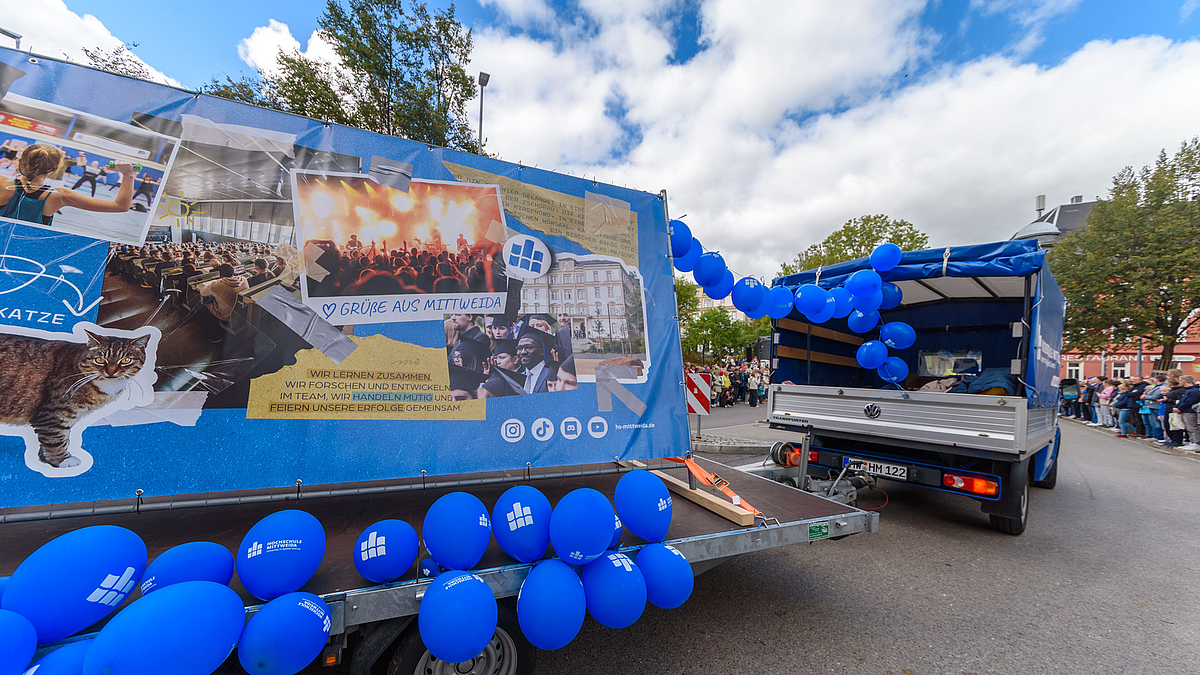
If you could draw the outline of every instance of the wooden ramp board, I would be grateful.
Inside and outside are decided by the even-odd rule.
[[[168,548],[192,541],[214,541],[236,553],[244,534],[258,520],[279,510],[299,508],[317,517],[326,529],[327,551],[318,572],[302,590],[322,595],[372,586],[358,575],[351,560],[355,542],[366,526],[388,517],[408,521],[420,534],[425,511],[440,496],[456,490],[468,491],[480,498],[490,511],[504,490],[526,482],[515,477],[511,482],[332,497],[309,497],[266,502],[27,521],[0,524],[0,576],[10,575],[25,557],[54,537],[85,526],[107,524],[125,527],[139,534],[146,542],[151,560]],[[855,509],[713,462],[699,459],[702,466],[728,480],[733,489],[766,514],[784,523],[854,513]],[[673,501],[673,517],[667,541],[747,529],[683,499]],[[571,490],[584,487],[597,489],[611,499],[622,473],[536,479],[528,482],[541,490],[553,505]],[[515,564],[493,541],[476,570]],[[686,482],[686,470],[682,465],[651,460],[646,463]],[[249,595],[235,578],[232,586],[248,605],[261,602]],[[622,540],[625,545],[645,543],[627,531]],[[403,579],[416,578],[415,567]]]

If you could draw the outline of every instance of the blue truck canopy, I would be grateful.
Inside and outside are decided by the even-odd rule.
[[[1057,406],[1061,347],[1065,300],[1035,240],[1022,240],[905,252],[896,268],[880,274],[883,279],[896,284],[903,292],[903,301],[898,308],[881,311],[882,322],[902,321],[911,325],[918,333],[916,345],[904,350],[890,350],[908,364],[912,378],[908,384],[916,384],[920,351],[978,351],[982,356],[981,369],[1000,368],[1007,370],[1014,359],[1023,359],[1022,379],[1030,408]],[[805,316],[794,310],[786,320],[775,321],[777,366],[774,381],[821,385],[882,387],[886,384],[874,372],[846,364],[846,357],[853,359],[858,346],[852,341],[811,334]],[[802,285],[816,283],[827,291],[844,283],[854,272],[871,267],[867,257],[815,270],[809,270],[773,280],[772,286],[784,286],[794,291]],[[853,337],[844,319],[831,319],[818,327]],[[1027,321],[1031,328],[1027,341],[1011,324]],[[780,356],[781,352],[794,354],[803,349],[805,359]],[[878,334],[877,328],[859,337],[873,340]],[[818,355],[838,357],[819,362]]]

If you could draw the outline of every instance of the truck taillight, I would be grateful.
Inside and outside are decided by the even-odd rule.
[[[810,450],[809,453],[808,462],[814,463],[818,462],[818,451],[814,450]]]
[[[994,496],[998,494],[999,488],[998,482],[982,478],[956,475],[956,474],[945,473],[943,477],[943,484],[952,489],[959,490],[983,496]]]

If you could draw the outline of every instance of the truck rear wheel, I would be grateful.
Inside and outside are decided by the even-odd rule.
[[[1020,505],[1020,516],[1016,518],[1012,518],[989,514],[990,521],[993,528],[1003,533],[1013,535],[1019,535],[1023,533],[1026,527],[1028,514],[1028,499],[1029,485],[1026,481],[1022,487],[1022,491]]]
[[[500,601],[498,607],[498,625],[491,641],[482,653],[469,662],[454,664],[441,661],[428,652],[421,640],[417,621],[413,621],[398,640],[387,670],[388,675],[532,675],[536,659],[536,650],[525,638],[519,629],[514,602]]]

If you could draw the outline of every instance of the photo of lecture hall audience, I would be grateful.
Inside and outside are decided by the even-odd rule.
[[[459,400],[578,390],[578,383],[569,327],[559,325],[547,314],[530,314],[511,319],[505,315],[484,316],[469,314],[450,314],[444,322],[451,391],[455,400]]]
[[[305,246],[317,246],[325,250],[314,262],[322,270],[316,273],[311,266],[307,271],[308,297],[361,296],[439,293],[473,293],[506,292],[507,285],[500,254],[500,247],[487,242],[480,246],[472,246],[459,234],[454,251],[442,244],[437,228],[433,229],[429,238],[424,241],[399,241],[397,248],[388,248],[388,240],[363,242],[353,234],[341,246],[329,240],[310,240]]]

